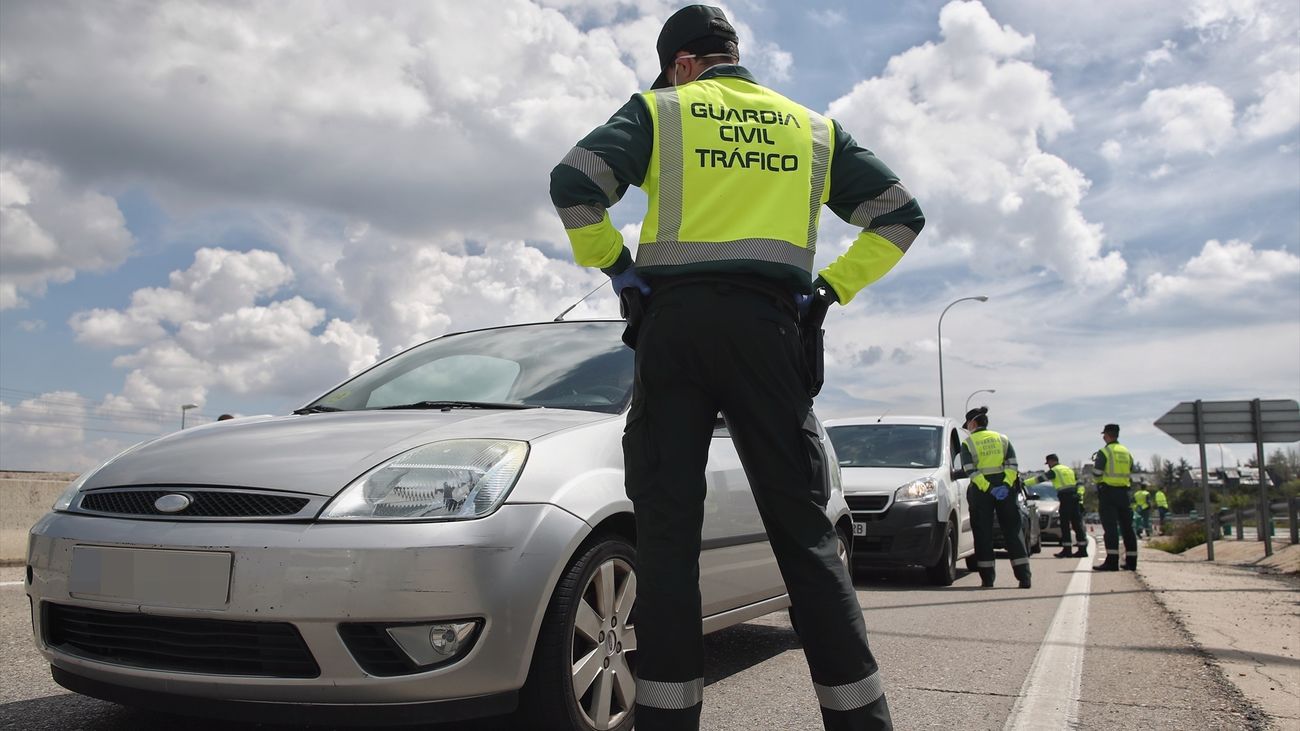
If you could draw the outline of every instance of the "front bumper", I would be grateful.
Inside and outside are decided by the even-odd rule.
[[[36,644],[57,672],[86,688],[115,688],[126,694],[154,693],[226,702],[339,705],[422,704],[424,721],[465,717],[467,699],[502,698],[510,702],[526,678],[536,634],[552,589],[566,558],[590,529],[582,520],[552,505],[506,505],[482,520],[435,523],[216,523],[139,521],[52,512],[33,527],[28,548]],[[288,623],[296,628],[320,669],[318,677],[269,677],[181,672],[103,662],[47,645],[42,603],[170,617]],[[91,599],[70,594],[73,548],[79,545],[230,552],[232,559],[227,604],[217,609],[154,607]],[[366,672],[338,632],[341,622],[413,623],[474,618],[483,624],[473,647],[456,662],[424,672],[379,678]],[[491,712],[482,703],[469,709],[477,713]],[[446,705],[447,715],[425,705]]]
[[[853,544],[853,558],[856,566],[882,566],[933,565],[939,560],[947,523],[938,520],[938,512],[936,503],[912,503],[892,501],[883,512],[853,512],[853,521],[866,525],[866,536],[855,536]]]

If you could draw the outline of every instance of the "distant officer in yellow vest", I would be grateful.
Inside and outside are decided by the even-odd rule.
[[[1133,458],[1129,450],[1118,442],[1119,428],[1118,424],[1106,424],[1101,435],[1106,445],[1094,454],[1093,473],[1098,485],[1099,511],[1104,533],[1104,541],[1107,553],[1104,563],[1093,568],[1099,571],[1119,571],[1119,541],[1122,533],[1125,550],[1125,570],[1135,570],[1137,565],[1137,537],[1131,517],[1129,494]]]
[[[1145,484],[1139,484],[1133,494],[1133,498],[1137,511],[1139,520],[1137,529],[1139,537],[1144,534],[1149,538],[1151,534],[1151,519],[1152,501],[1151,494],[1147,489]]]
[[[736,32],[719,8],[693,4],[670,16],[657,40],[660,74],[649,92],[634,95],[608,122],[583,138],[552,172],[551,194],[580,265],[600,268],[611,277],[630,321],[625,340],[636,349],[635,387],[624,435],[625,485],[636,516],[638,597],[635,712],[637,731],[698,728],[704,679],[699,562],[706,464],[716,416],[722,412],[750,480],[766,533],[783,575],[826,729],[891,729],[890,713],[850,576],[838,555],[839,536],[823,511],[828,499],[816,418],[812,411],[815,367],[805,349],[809,327],[802,311],[823,312],[833,303],[847,304],[859,291],[887,273],[906,252],[925,222],[918,205],[894,173],[833,121],[761,85],[739,62]],[[842,256],[814,275],[816,236],[822,206],[864,230]],[[649,198],[635,261],[606,212],[632,184],[641,187]]]
[[[1164,490],[1163,486],[1158,486],[1157,490],[1154,494],[1156,507],[1159,517],[1160,530],[1162,534],[1164,533],[1165,523],[1169,508],[1169,504],[1167,495]]]
[[[1031,588],[1031,575],[1027,550],[1022,533],[1021,515],[1015,493],[1018,467],[1014,448],[1007,436],[988,430],[987,407],[980,407],[966,413],[966,427],[971,433],[961,446],[962,468],[970,477],[967,496],[975,548],[975,557],[983,588],[993,588],[996,575],[992,534],[995,516],[1004,538],[1011,561],[1012,568],[1020,588]]]
[[[1045,459],[1051,483],[1056,489],[1059,503],[1058,518],[1061,534],[1061,542],[1062,550],[1053,556],[1058,557],[1087,557],[1087,536],[1084,528],[1082,503],[1085,492],[1083,485],[1078,484],[1074,470],[1067,466],[1060,464],[1057,454],[1048,454]],[[1024,481],[1027,487],[1037,484],[1044,479],[1036,476]],[[1074,535],[1073,545],[1071,539],[1072,530]],[[1072,549],[1077,547],[1077,553]]]

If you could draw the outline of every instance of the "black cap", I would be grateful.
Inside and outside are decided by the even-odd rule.
[[[739,41],[738,36],[722,10],[716,7],[703,5],[691,5],[678,10],[665,23],[658,38],[656,46],[661,72],[650,89],[658,89],[670,86],[667,78],[666,69],[674,59],[678,51],[688,44],[699,39],[712,36],[735,42]]]
[[[1054,454],[1048,454],[1045,459],[1046,462],[1050,462],[1055,461],[1059,463],[1059,459],[1057,455],[1053,453]]]
[[[988,406],[981,406],[967,412],[965,416],[965,422],[968,422],[980,416],[985,416],[988,412]]]
[[[1103,434],[1108,434],[1113,436],[1118,437],[1120,430],[1119,425],[1115,424],[1106,424],[1103,429]]]

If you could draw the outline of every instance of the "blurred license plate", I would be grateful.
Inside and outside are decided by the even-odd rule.
[[[857,537],[867,536],[867,527],[866,523],[860,522],[853,522],[853,535]]]
[[[215,609],[226,606],[229,594],[232,557],[230,553],[76,546],[73,551],[72,568],[68,592],[75,597],[137,605]]]

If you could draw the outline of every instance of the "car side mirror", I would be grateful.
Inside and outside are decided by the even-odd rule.
[[[960,479],[964,479],[968,477],[967,473],[963,470],[959,468],[953,468],[951,471],[951,479],[956,480]]]

